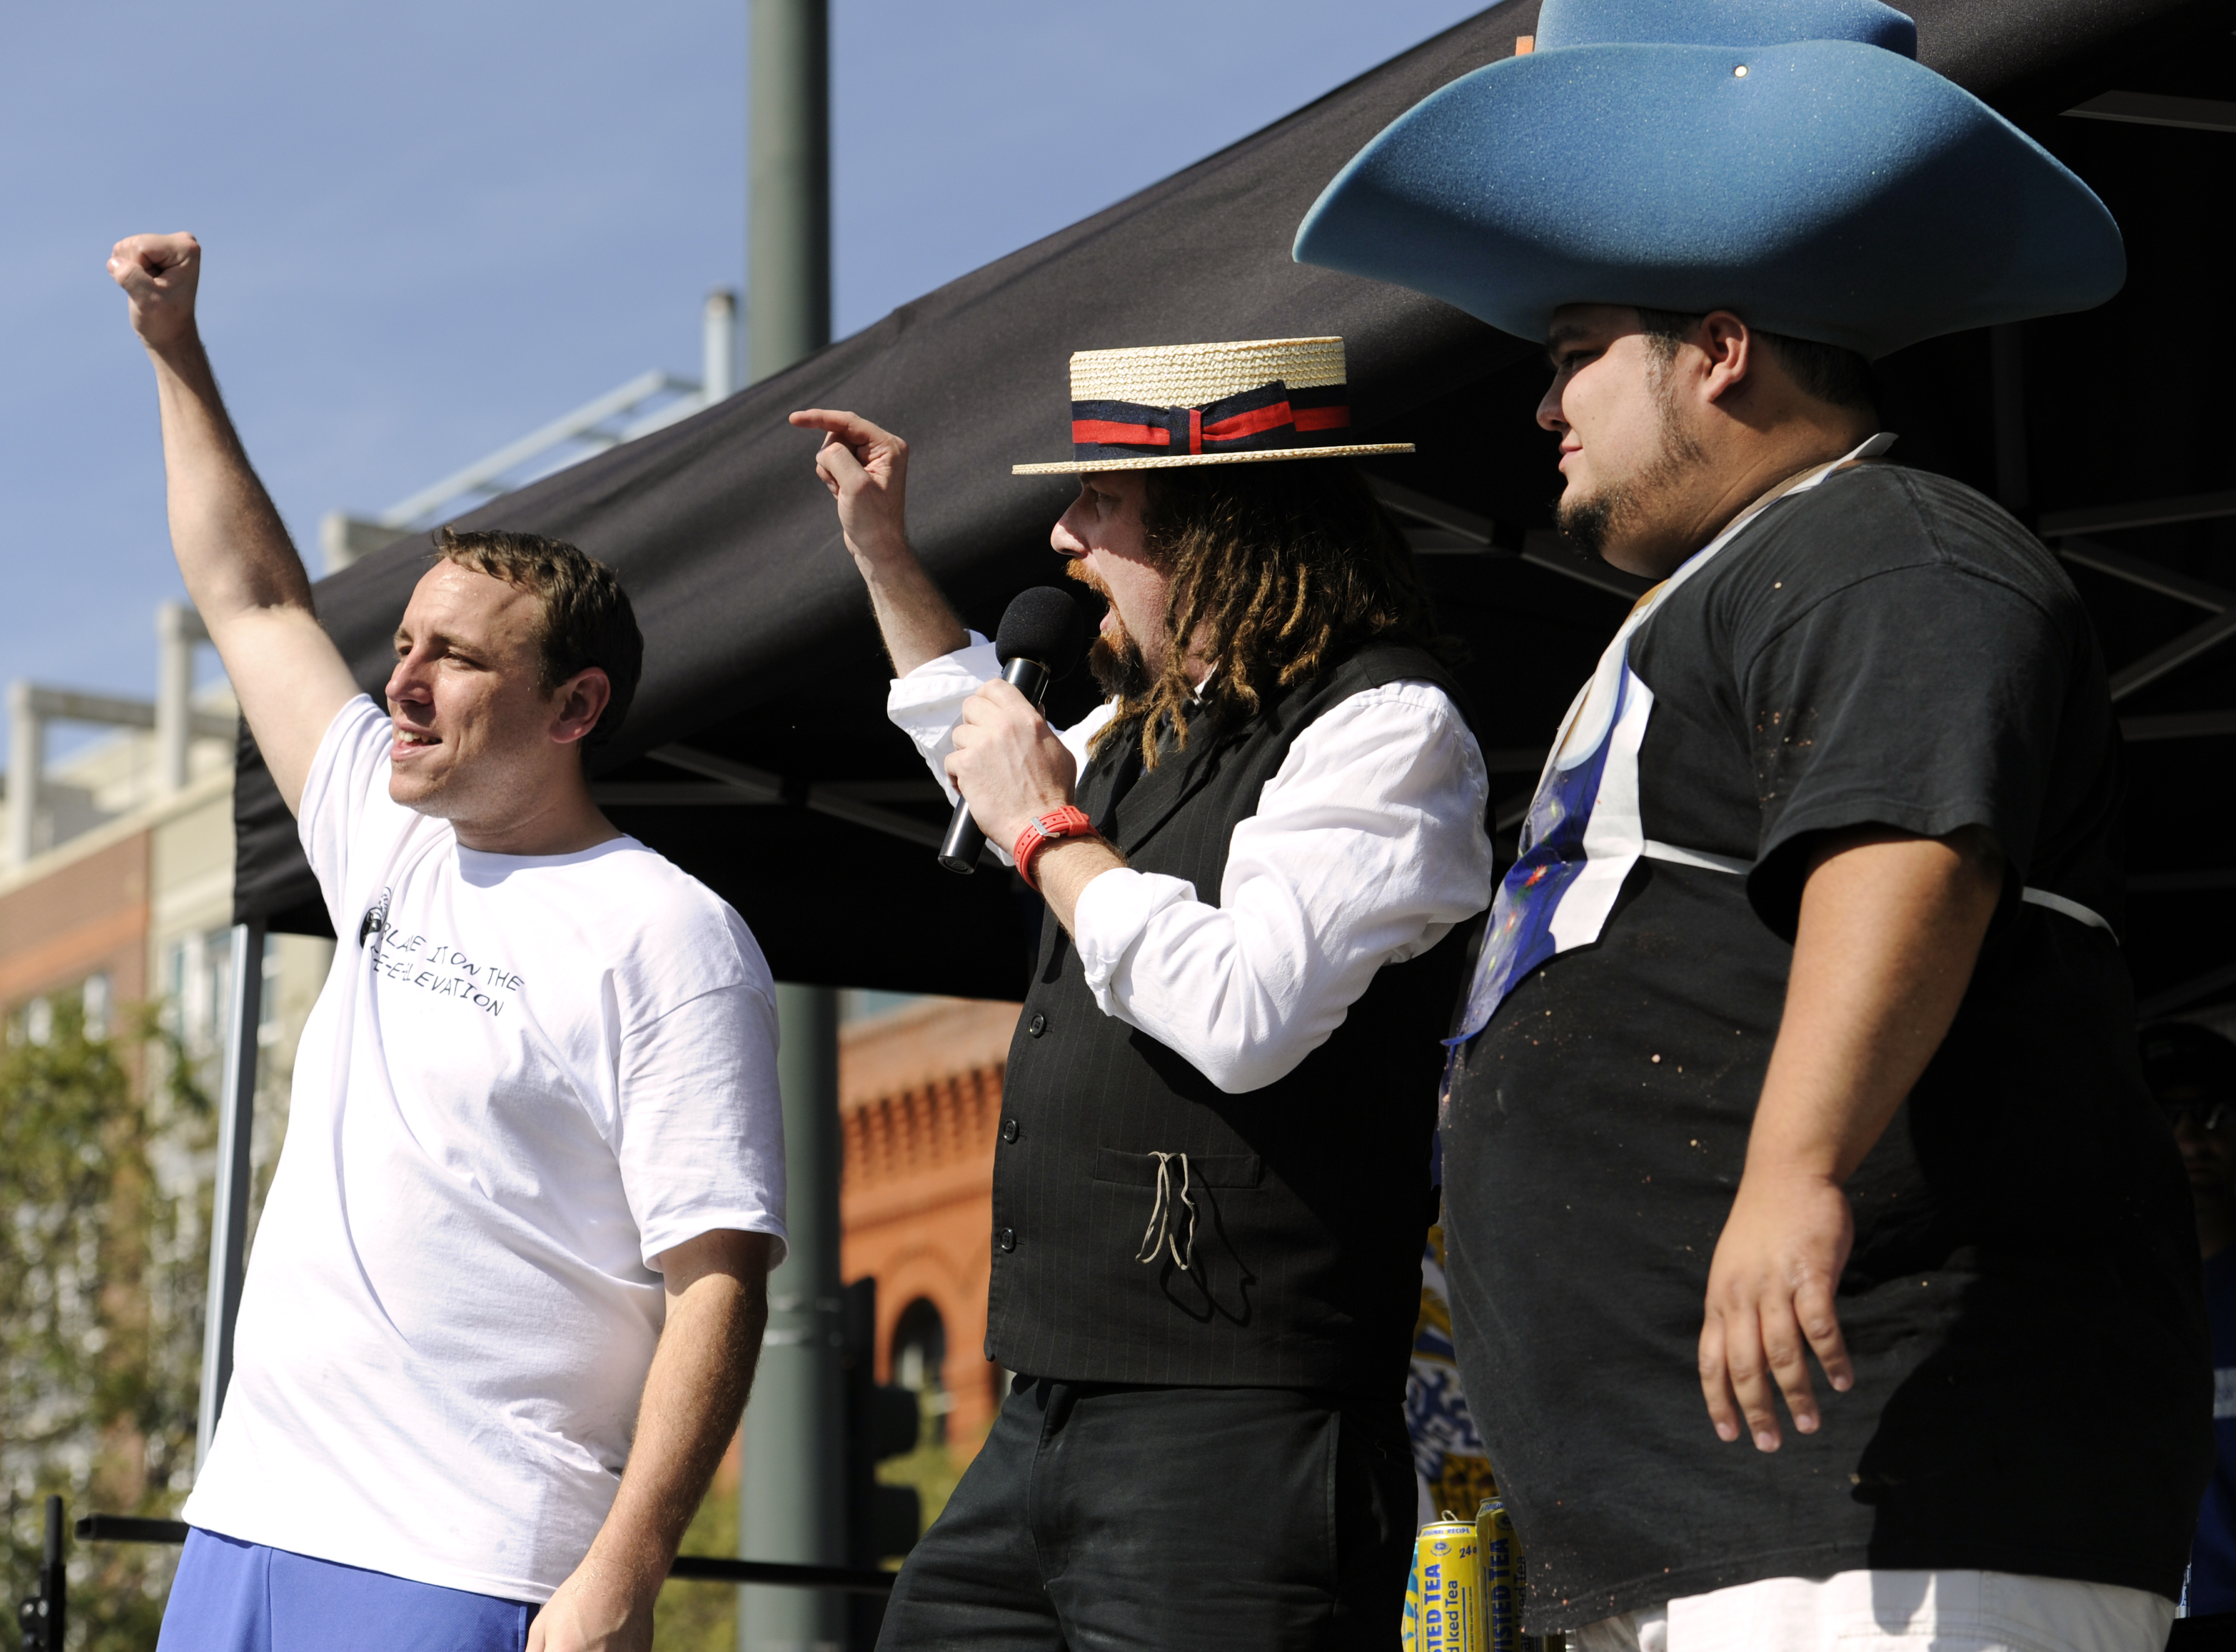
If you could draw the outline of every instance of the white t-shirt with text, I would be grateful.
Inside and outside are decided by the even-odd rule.
[[[461,847],[450,826],[389,800],[388,718],[360,697],[327,730],[303,793],[299,831],[338,937],[335,962],[296,1054],[288,1132],[247,1267],[232,1382],[213,1446],[183,1514],[189,1524],[240,1539],[453,1589],[540,1603],[574,1570],[607,1515],[624,1464],[666,1303],[655,1257],[718,1228],[783,1234],[784,1165],[773,983],[760,949],[734,910],[633,838],[551,858],[500,856]]]

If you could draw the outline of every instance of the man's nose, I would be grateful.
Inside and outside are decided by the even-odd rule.
[[[1556,434],[1565,434],[1570,426],[1562,412],[1561,385],[1556,382],[1546,391],[1536,411],[1536,421],[1542,428]]]
[[[1058,554],[1075,558],[1083,556],[1088,549],[1085,543],[1069,526],[1069,517],[1068,513],[1051,528],[1050,545]]]
[[[407,654],[398,660],[385,689],[385,697],[392,702],[426,701],[431,699],[424,680],[424,664],[414,654]]]

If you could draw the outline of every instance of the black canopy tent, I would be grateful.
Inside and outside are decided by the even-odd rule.
[[[1068,452],[1065,359],[1075,348],[1338,332],[1348,339],[1355,423],[1371,440],[1414,440],[1421,453],[1369,466],[1417,544],[1446,626],[1473,647],[1468,669],[1501,794],[1525,793],[1553,725],[1637,588],[1621,574],[1574,560],[1549,534],[1550,444],[1529,422],[1545,374],[1537,351],[1428,299],[1291,262],[1290,237],[1319,189],[1384,123],[1442,83],[1508,53],[1535,28],[1536,0],[1507,0],[1242,142],[1080,224],[970,274],[699,416],[494,501],[456,524],[529,530],[575,542],[620,571],[648,637],[645,680],[627,725],[593,767],[615,821],[708,882],[746,916],[780,978],[994,997],[1022,992],[1030,898],[1008,877],[941,872],[930,848],[945,811],[913,749],[883,718],[886,671],[863,596],[789,409],[852,406],[910,438],[912,538],[970,622],[989,632],[1009,594],[1056,576],[1046,531],[1070,490],[1058,480],[1012,478],[1009,463]],[[2236,181],[2236,138],[2211,129],[2206,102],[2236,96],[2236,6],[2224,0],[1917,0],[1922,56],[2029,128],[2101,193],[2127,231],[2133,273],[2122,297],[2095,313],[1928,342],[1880,364],[1898,457],[1999,494],[2068,555],[2118,671],[2130,740],[2134,905],[2126,938],[2142,994],[2166,1007],[2236,989],[2222,927],[2236,908],[2235,651],[2210,646],[2236,628],[2234,493],[2230,383],[2228,186]],[[236,920],[309,933],[329,927],[286,812],[244,734],[236,791]],[[384,551],[319,585],[320,613],[365,686],[378,694],[394,624],[425,562],[424,537]],[[2127,95],[2107,121],[2062,117],[2107,92]],[[1077,680],[1058,691],[1080,710],[1088,688]],[[2137,124],[2188,109],[2192,126]]]

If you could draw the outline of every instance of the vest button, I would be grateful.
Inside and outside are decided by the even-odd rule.
[[[1000,1249],[1005,1253],[1012,1252],[1016,1248],[1016,1236],[1014,1228],[1005,1227],[998,1230],[996,1235],[996,1241]]]
[[[1001,1140],[1006,1143],[1015,1143],[1018,1139],[1020,1132],[1019,1121],[1013,1116],[1003,1120],[1001,1130]]]
[[[1041,1037],[1046,1030],[1047,1021],[1045,1015],[1037,1013],[1031,1017],[1027,1025],[1027,1030],[1029,1036],[1036,1037]]]

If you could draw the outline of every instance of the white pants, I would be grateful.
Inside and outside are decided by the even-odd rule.
[[[1855,1570],[1825,1579],[1775,1578],[1687,1597],[1590,1624],[1572,1637],[1576,1652],[2163,1652],[2174,1619],[2174,1603],[2153,1593],[2123,1587],[1978,1570]]]

